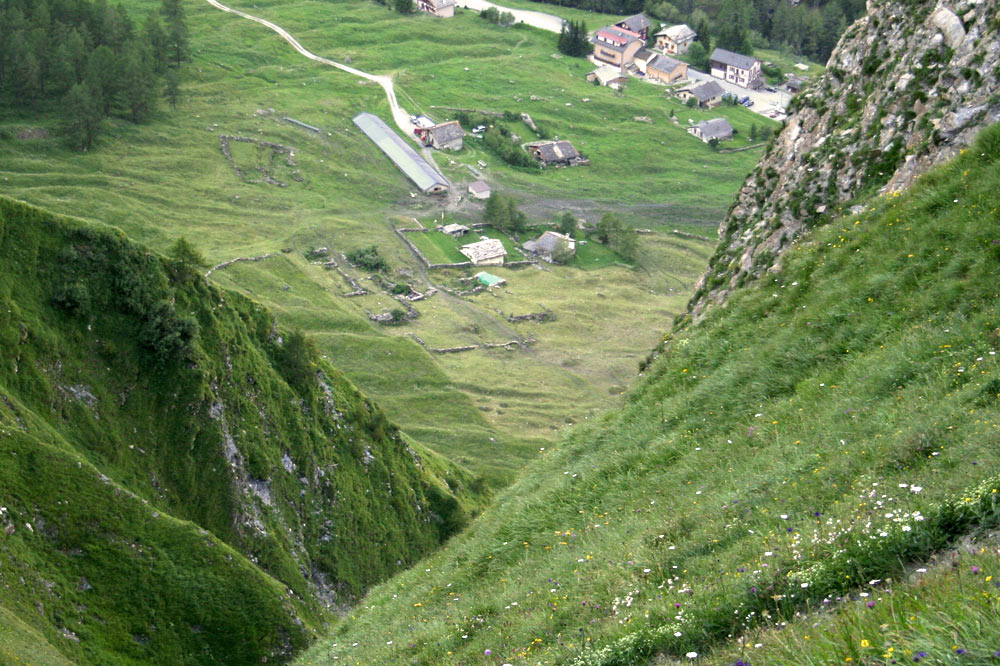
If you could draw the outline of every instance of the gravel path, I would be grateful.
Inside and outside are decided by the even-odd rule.
[[[315,55],[302,46],[292,35],[278,25],[266,20],[226,6],[217,0],[205,0],[211,5],[221,10],[261,24],[274,31],[288,42],[297,51],[305,57],[317,62],[331,66],[356,76],[379,84],[385,90],[393,115],[394,121],[407,138],[412,138],[415,127],[409,120],[410,115],[398,104],[391,77],[382,75],[374,75],[335,61]]]

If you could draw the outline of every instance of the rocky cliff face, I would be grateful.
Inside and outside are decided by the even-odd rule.
[[[908,187],[922,172],[955,156],[982,128],[1000,120],[1000,16],[996,0],[895,0],[882,2],[868,1],[868,14],[849,29],[830,58],[826,74],[793,100],[789,120],[767,149],[765,156],[746,182],[719,231],[720,244],[689,305],[689,313],[697,320],[711,304],[722,303],[729,292],[775,266],[784,248],[808,228],[821,225],[848,208],[852,199],[875,191],[892,192]]]

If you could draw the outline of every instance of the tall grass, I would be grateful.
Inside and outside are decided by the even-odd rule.
[[[954,162],[922,179],[910,194],[869,200],[862,215],[844,217],[800,240],[766,282],[739,292],[699,324],[674,332],[619,411],[570,432],[555,446],[538,451],[538,462],[464,533],[423,563],[377,589],[298,663],[500,663],[636,664],[655,658],[668,662],[736,663],[743,640],[764,626],[795,622],[796,618],[870,591],[870,580],[902,579],[909,567],[965,535],[998,523],[998,370],[1000,303],[994,281],[1000,237],[990,219],[1000,207],[1000,170],[994,161],[1000,128],[994,127]],[[997,625],[984,623],[956,635],[957,620],[972,603],[966,585],[940,585],[941,601],[928,598],[909,612],[942,664],[963,656],[943,650],[948,641],[987,660],[986,646],[1000,639]],[[801,640],[801,663],[825,663],[828,653]],[[956,621],[933,628],[949,597],[955,602]],[[871,638],[836,620],[856,645]],[[927,651],[915,639],[895,650]],[[754,663],[782,663],[778,650]],[[968,616],[989,617],[990,605]]]

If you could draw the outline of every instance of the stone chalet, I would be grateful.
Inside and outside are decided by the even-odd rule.
[[[478,242],[465,245],[458,250],[464,255],[475,265],[502,265],[507,252],[499,239],[491,239],[487,238]]]
[[[560,246],[564,244],[567,249],[573,254],[575,254],[575,241],[569,236],[553,231],[546,231],[535,240],[529,240],[523,244],[523,248],[528,251],[537,254],[544,260],[551,263],[554,261],[553,255]]]
[[[567,166],[588,165],[589,161],[579,153],[569,141],[543,141],[530,143],[525,146],[533,156],[546,166]]]
[[[713,108],[721,103],[725,92],[723,88],[715,81],[704,81],[695,85],[683,88],[677,91],[678,97],[685,102],[693,98],[697,101],[699,107],[704,108]]]
[[[666,84],[672,84],[687,78],[688,65],[687,64],[665,55],[656,55],[646,63],[646,73],[647,79],[654,79]]]
[[[764,79],[761,72],[761,62],[755,58],[725,50],[717,47],[710,56],[711,76],[750,89],[757,89],[764,86]]]
[[[597,30],[590,40],[594,45],[593,56],[595,60],[606,63],[622,69],[631,64],[634,56],[645,44],[639,34],[616,26],[608,26]]]
[[[615,27],[621,28],[637,34],[645,42],[648,38],[648,32],[652,22],[648,19],[644,14],[640,13],[629,17],[616,24]]]
[[[685,54],[689,49],[691,44],[697,36],[697,33],[685,24],[680,24],[669,27],[655,33],[656,41],[656,46],[661,49],[666,53],[670,55]]]
[[[716,118],[700,122],[688,128],[687,131],[704,142],[707,143],[713,139],[720,141],[732,139],[733,135],[733,129],[725,118]]]
[[[455,6],[455,0],[417,0],[417,7],[422,11],[438,17],[449,18],[454,16]]]
[[[453,150],[457,151],[463,148],[464,131],[457,121],[450,121],[427,128],[416,128],[415,133],[421,140],[425,146],[430,146],[439,150]]]
[[[488,199],[491,195],[491,189],[488,184],[481,180],[477,180],[468,185],[468,193],[474,198],[479,199]]]

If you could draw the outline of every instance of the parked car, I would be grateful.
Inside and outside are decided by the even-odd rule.
[[[748,108],[753,106],[755,102],[751,99],[747,98],[745,101],[741,102],[742,105]]]
[[[774,88],[769,86],[764,89],[768,92],[772,93],[776,93],[778,91]]]

